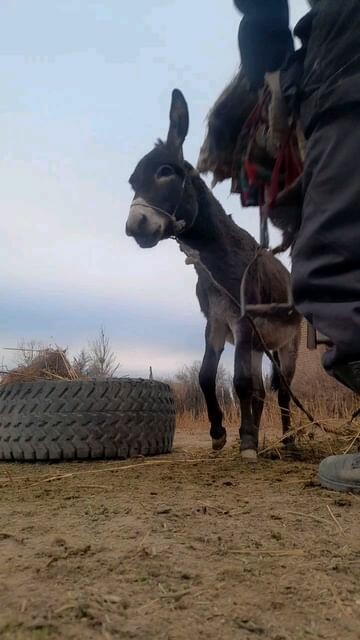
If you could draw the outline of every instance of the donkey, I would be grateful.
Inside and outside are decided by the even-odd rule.
[[[172,95],[169,129],[166,142],[158,141],[154,149],[140,160],[129,180],[135,193],[126,225],[126,235],[133,237],[141,248],[152,248],[162,240],[174,237],[183,251],[192,257],[198,277],[196,292],[201,309],[207,320],[205,335],[205,352],[199,376],[200,385],[206,401],[213,450],[221,450],[226,442],[226,430],[223,424],[223,415],[216,396],[216,378],[219,361],[226,341],[235,345],[234,386],[241,407],[240,448],[242,457],[250,461],[257,461],[258,436],[265,395],[262,371],[264,345],[274,353],[282,373],[278,382],[278,396],[284,436],[290,429],[289,390],[295,371],[299,342],[301,317],[296,311],[287,318],[281,316],[255,319],[256,329],[241,312],[239,300],[241,283],[246,271],[246,298],[250,304],[282,303],[286,301],[289,283],[289,272],[270,252],[260,249],[254,238],[241,228],[228,216],[198,173],[183,157],[183,144],[189,129],[189,116],[187,104],[181,92],[175,89]],[[289,445],[292,440],[289,434],[285,439]]]

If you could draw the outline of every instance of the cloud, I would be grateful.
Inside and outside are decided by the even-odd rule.
[[[179,313],[177,309],[154,307],[146,301],[133,306],[118,300],[109,301],[105,298],[89,297],[85,294],[60,298],[57,292],[33,295],[32,292],[13,292],[2,288],[0,292],[1,298],[6,301],[2,314],[1,347],[15,347],[19,339],[34,339],[40,342],[56,344],[63,347],[69,347],[72,354],[78,351],[97,335],[100,326],[104,326],[120,361],[125,371],[143,373],[149,363],[164,373],[169,373],[188,361],[201,356],[204,330],[204,321],[199,311],[195,314]],[[3,352],[3,357],[11,363],[11,353]]]
[[[205,0],[193,3],[191,22],[182,4],[159,0],[154,7],[144,0],[127,5],[127,11],[115,0],[104,3],[93,0],[84,4],[82,0],[24,3],[16,0],[0,4],[0,21],[7,26],[2,39],[0,105],[1,151],[0,160],[1,186],[0,251],[2,255],[0,285],[2,308],[0,335],[2,346],[13,345],[21,338],[60,342],[75,350],[95,336],[100,325],[105,326],[125,367],[135,371],[149,361],[159,371],[171,370],[202,355],[204,323],[195,295],[196,277],[193,268],[184,266],[184,257],[171,240],[150,251],[141,250],[123,232],[132,195],[127,180],[137,161],[167,129],[170,94],[173,86],[181,86],[190,104],[190,134],[185,146],[186,157],[195,164],[204,132],[204,121],[208,109],[238,66],[237,38],[238,16],[231,3],[209,3]],[[241,211],[238,199],[228,197],[228,184],[215,190],[228,213],[254,235],[258,236],[258,217],[254,210]],[[298,13],[305,3],[291,3]]]

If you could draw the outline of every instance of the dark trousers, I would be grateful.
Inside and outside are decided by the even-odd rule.
[[[294,248],[292,273],[294,298],[297,308],[317,330],[330,338],[335,347],[325,354],[324,365],[330,374],[334,365],[339,363],[360,360],[360,105],[355,105],[351,110],[329,114],[320,118],[307,143],[304,176],[304,202],[301,226]]]

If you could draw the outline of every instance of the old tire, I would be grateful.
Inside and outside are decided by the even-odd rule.
[[[112,379],[103,381],[96,380],[78,381],[43,381],[0,385],[0,460],[27,461],[103,459],[127,458],[142,455],[147,456],[171,452],[175,428],[175,409],[174,400],[169,386],[156,381],[132,379]]]

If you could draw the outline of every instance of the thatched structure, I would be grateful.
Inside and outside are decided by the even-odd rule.
[[[1,384],[32,382],[43,379],[53,380],[60,379],[74,380],[79,378],[79,376],[68,360],[63,350],[47,348],[39,352],[39,355],[34,358],[28,365],[22,365],[8,372],[4,373],[1,380]]]

